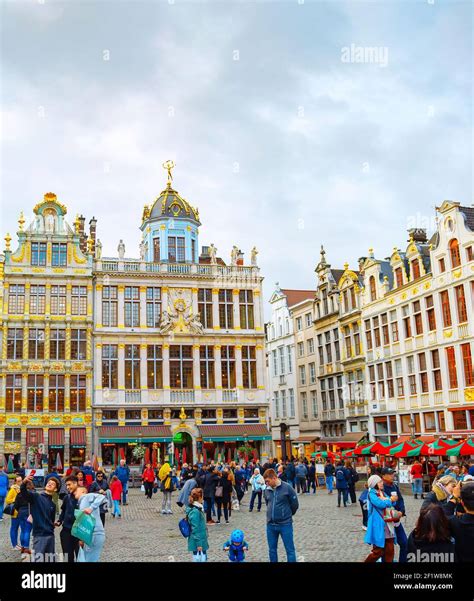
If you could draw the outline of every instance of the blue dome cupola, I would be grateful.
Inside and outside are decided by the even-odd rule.
[[[162,165],[168,172],[168,179],[166,188],[162,191],[151,207],[146,205],[144,209],[140,228],[143,233],[142,245],[144,258],[147,262],[192,263],[198,263],[198,229],[200,225],[198,210],[192,207],[171,185],[172,179],[171,171],[175,165],[173,161],[167,161]]]

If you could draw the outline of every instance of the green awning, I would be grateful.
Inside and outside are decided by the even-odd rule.
[[[242,436],[220,437],[208,436],[202,436],[203,441],[210,442],[229,442],[246,441],[271,440],[271,436],[255,436],[247,436],[246,438]]]

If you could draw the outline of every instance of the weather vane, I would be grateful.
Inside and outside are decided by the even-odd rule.
[[[165,170],[167,170],[168,174],[168,184],[171,184],[173,177],[171,172],[175,165],[174,161],[170,160],[166,160],[162,165]]]

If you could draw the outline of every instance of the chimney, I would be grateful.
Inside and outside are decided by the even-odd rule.
[[[412,238],[414,242],[423,243],[421,244],[427,243],[427,234],[426,229],[422,228],[413,228],[408,230],[409,238],[408,242],[410,242]]]
[[[92,251],[95,256],[96,244],[96,229],[97,221],[94,216],[90,221],[89,224],[89,235],[93,242]]]
[[[239,266],[243,266],[244,264],[244,254],[243,252],[239,250],[236,263]]]
[[[85,234],[84,228],[85,224],[85,218],[82,214],[79,217],[79,227],[80,243],[80,247],[81,251],[85,254],[87,250],[87,238]]]

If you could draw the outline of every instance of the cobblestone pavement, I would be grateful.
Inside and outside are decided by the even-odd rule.
[[[150,501],[137,489],[131,489],[129,496],[129,505],[122,507],[123,517],[115,520],[108,514],[106,520],[106,542],[101,561],[113,562],[118,561],[190,561],[191,557],[187,550],[187,540],[179,533],[178,522],[184,514],[176,504],[177,493],[173,493],[173,515],[160,515],[162,495],[159,491]],[[369,552],[369,546],[363,543],[364,532],[361,526],[361,512],[359,503],[345,508],[337,508],[337,494],[328,495],[326,489],[319,489],[316,495],[299,495],[300,507],[294,519],[294,534],[298,560],[307,562],[324,561],[361,562]],[[246,493],[240,511],[231,512],[230,524],[222,523],[208,528],[210,548],[208,554],[209,561],[227,561],[226,555],[221,549],[233,529],[238,528],[243,530],[249,546],[247,561],[268,561],[268,554],[265,531],[265,505],[263,501],[262,511],[249,513],[250,494]],[[6,515],[0,525],[0,561],[12,562],[21,560],[19,552],[11,549],[9,538],[10,518]],[[403,523],[408,533],[412,530],[422,501],[415,501],[409,492],[404,496],[408,514]],[[279,561],[286,561],[286,555],[280,540]],[[56,549],[60,551],[59,528],[56,534]]]

